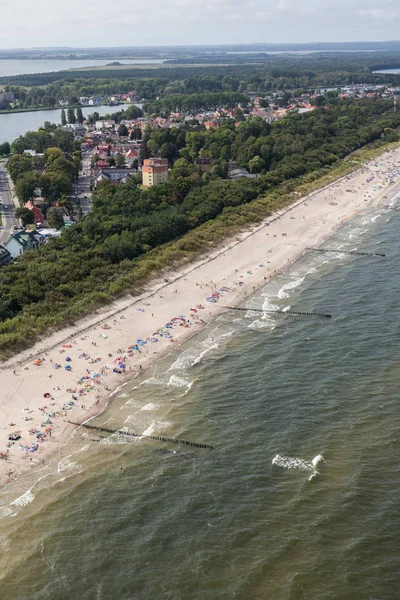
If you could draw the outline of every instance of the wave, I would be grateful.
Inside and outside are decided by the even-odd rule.
[[[289,298],[290,294],[287,293],[288,291],[296,288],[300,286],[304,281],[304,277],[299,277],[299,278],[284,285],[283,286],[278,292],[278,298],[281,299],[285,299]]]
[[[300,458],[287,456],[282,454],[278,454],[272,459],[272,464],[290,470],[299,470],[303,471],[312,472],[309,478],[309,482],[320,473],[316,468],[318,464],[324,460],[323,456],[319,454],[310,461],[304,460]]]
[[[35,499],[35,497],[31,490],[27,490],[24,494],[12,502],[11,501],[10,506],[25,506],[30,503]]]
[[[154,411],[159,409],[161,407],[157,404],[153,403],[150,403],[144,406],[139,410],[143,411]]]

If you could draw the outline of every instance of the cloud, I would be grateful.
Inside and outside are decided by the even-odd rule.
[[[389,39],[397,39],[400,22],[400,3],[396,0],[381,0],[378,8],[375,0],[332,0],[325,2],[318,0],[228,0],[153,0],[149,4],[123,0],[111,5],[107,0],[37,0],[29,3],[25,0],[0,0],[0,47],[22,47],[51,45],[74,46],[91,46],[213,44],[265,42],[337,41]]]

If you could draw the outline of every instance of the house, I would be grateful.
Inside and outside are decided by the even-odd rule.
[[[234,180],[238,179],[242,177],[250,179],[256,178],[258,176],[255,174],[251,174],[244,168],[242,168],[238,167],[236,162],[235,161],[231,161],[228,166],[228,176],[229,178]]]
[[[159,158],[150,158],[143,161],[142,171],[143,179],[143,187],[152,187],[159,184],[166,182],[168,178],[168,160]]]
[[[8,103],[14,102],[15,99],[14,94],[15,93],[7,92],[4,92],[0,93],[0,102],[10,102]]]
[[[101,169],[94,179],[94,186],[97,187],[97,185],[103,181],[110,181],[115,184],[122,182],[124,183],[129,176],[137,172],[135,169],[126,169],[110,168],[105,169]]]
[[[139,151],[132,148],[125,154],[125,158],[127,159],[134,160],[139,158]]]
[[[220,124],[219,121],[211,120],[213,121],[204,121],[204,125],[207,130],[219,128]]]
[[[45,240],[36,230],[32,231],[21,230],[10,235],[10,236],[4,245],[5,249],[10,253],[13,259],[18,258],[21,254],[27,250],[34,250],[40,247],[45,241]]]
[[[44,223],[45,222],[45,218],[41,210],[36,206],[35,206],[31,200],[29,200],[24,206],[24,208],[26,208],[32,211],[34,216],[34,222],[36,225],[40,225]]]
[[[110,119],[108,120],[100,120],[95,122],[95,126],[96,130],[112,129],[115,125],[115,121]]]
[[[214,162],[215,162],[214,159],[204,158],[199,158],[195,161],[197,166],[199,166],[200,170],[204,173],[209,172],[211,169]]]
[[[102,104],[102,98],[97,96],[90,97],[87,104],[90,106],[98,106]]]
[[[12,257],[10,253],[4,246],[0,245],[0,268],[9,264],[12,262]]]

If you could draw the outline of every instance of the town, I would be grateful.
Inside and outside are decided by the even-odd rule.
[[[17,181],[0,169],[1,208],[3,213],[3,222],[0,226],[0,267],[9,264],[27,250],[37,249],[49,239],[60,236],[62,228],[71,226],[90,211],[92,194],[104,181],[117,185],[133,178],[142,189],[148,189],[166,182],[172,167],[177,159],[193,162],[194,171],[200,175],[234,180],[242,178],[253,179],[266,172],[266,161],[258,153],[250,161],[236,160],[228,151],[223,158],[201,147],[205,138],[198,137],[199,150],[194,156],[181,147],[176,155],[151,138],[154,132],[183,131],[184,139],[202,132],[212,134],[220,129],[226,136],[229,129],[238,129],[244,123],[263,123],[269,125],[292,115],[308,113],[324,106],[327,101],[394,99],[394,111],[400,88],[381,85],[356,85],[351,86],[323,88],[311,92],[294,95],[288,91],[276,92],[262,96],[249,92],[247,99],[232,106],[222,105],[206,110],[171,111],[167,114],[156,116],[142,112],[143,103],[137,103],[137,94],[134,90],[124,94],[112,94],[107,97],[79,97],[79,106],[66,108],[68,102],[60,100],[62,108],[61,125],[57,129],[69,136],[70,148],[75,150],[75,165],[79,165],[71,179],[71,189],[60,190],[49,204],[39,184],[28,186],[30,191],[18,195]],[[31,168],[40,173],[44,172],[43,154],[38,147],[26,147],[27,140],[22,137],[9,146],[3,143],[3,154],[14,151],[9,164],[22,154],[31,161]],[[97,106],[108,103],[112,112],[112,105],[124,103],[124,109],[101,118],[95,111],[85,119],[80,107]],[[1,106],[19,107],[12,92],[2,92],[0,96]]]

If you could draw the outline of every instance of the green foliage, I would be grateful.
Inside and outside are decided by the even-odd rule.
[[[21,220],[22,224],[24,227],[28,224],[33,224],[34,222],[34,216],[32,211],[26,208],[17,208],[15,212],[15,217],[20,220]]]
[[[32,171],[33,167],[32,162],[32,156],[27,155],[14,154],[8,161],[6,167],[13,183],[15,184],[19,176],[23,173],[27,172]]]
[[[54,207],[50,207],[47,213],[47,220],[50,227],[57,229],[61,229],[64,225],[63,215],[63,211],[61,209]]]
[[[223,234],[232,233],[247,223],[259,220],[269,212],[292,201],[295,182],[307,181],[310,185],[329,170],[329,166],[350,153],[376,140],[390,138],[400,126],[400,114],[394,113],[390,101],[369,101],[332,103],[311,113],[291,116],[270,126],[257,119],[244,122],[237,128],[228,124],[213,132],[200,131],[200,136],[193,136],[184,131],[176,132],[169,140],[148,134],[148,138],[156,142],[160,151],[164,144],[176,144],[172,154],[185,150],[188,156],[176,159],[166,183],[143,191],[134,179],[116,186],[109,181],[99,185],[93,196],[93,209],[81,222],[63,231],[62,237],[50,241],[36,252],[24,254],[13,264],[0,270],[0,351],[30,340],[20,336],[22,331],[30,331],[32,336],[54,326],[74,321],[78,315],[107,301],[126,290],[133,290],[142,284],[150,272],[197,254]],[[221,180],[213,173],[202,176],[194,162],[195,158],[206,151],[217,157],[215,166],[222,170],[227,168],[226,160],[220,157],[227,151],[250,168],[261,173],[256,179]],[[61,195],[61,183],[72,185],[66,163],[72,159],[68,155],[50,161],[41,177],[46,197]],[[51,171],[56,163],[60,170]]]
[[[67,123],[65,110],[66,109],[62,108],[61,113],[61,124],[62,126],[66,126]]]
[[[10,154],[10,146],[9,142],[3,142],[5,143],[0,144],[0,156],[6,156]]]
[[[78,124],[82,124],[84,120],[84,118],[82,110],[80,106],[78,106],[76,110],[76,121]]]
[[[74,124],[76,123],[76,119],[75,112],[73,107],[69,107],[67,111],[67,122],[70,124]]]
[[[39,186],[39,177],[37,173],[33,171],[29,171],[20,174],[16,180],[15,189],[18,198],[21,203],[24,203],[33,198],[35,189]]]
[[[125,124],[121,124],[118,128],[118,130],[117,131],[119,136],[123,137],[127,137],[129,134],[128,130]]]

